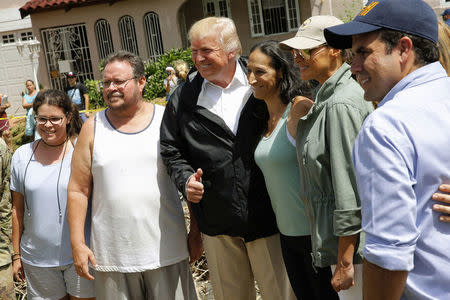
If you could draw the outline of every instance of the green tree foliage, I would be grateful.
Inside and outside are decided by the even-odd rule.
[[[166,92],[163,84],[164,80],[167,76],[165,70],[168,65],[173,66],[173,62],[177,60],[185,60],[191,67],[193,64],[190,49],[177,48],[179,49],[172,49],[168,51],[157,60],[148,64],[146,64],[145,69],[147,80],[147,84],[144,93],[144,98],[150,100],[160,97],[164,97]]]
[[[89,108],[92,109],[101,108],[106,106],[106,105],[103,98],[103,88],[101,84],[101,81],[97,80],[86,80],[85,82],[85,86],[86,86],[88,90],[89,100]]]

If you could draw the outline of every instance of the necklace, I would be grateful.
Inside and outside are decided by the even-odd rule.
[[[67,140],[67,138],[61,143],[57,145],[51,145],[45,142],[46,141],[41,138],[41,141],[46,145],[50,147],[58,147],[64,144]]]
[[[60,166],[57,179],[56,190],[57,200],[59,215],[59,222],[61,222],[62,218],[62,214],[61,209],[59,193],[59,184],[62,168],[64,161],[67,144],[68,136],[64,141],[64,142],[58,145],[50,145],[48,146],[55,147],[59,146],[63,144],[64,144],[63,155],[60,165]],[[43,141],[47,146],[48,144],[42,139],[40,139],[37,143],[37,144],[32,153],[32,154],[29,159],[24,172],[23,185],[23,192],[24,200],[27,211],[27,215],[31,217],[31,211],[28,204],[26,197],[25,182],[28,169],[30,163],[36,151],[39,146],[41,141]]]

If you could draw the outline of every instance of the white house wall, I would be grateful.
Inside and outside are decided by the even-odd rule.
[[[11,106],[7,111],[8,115],[22,114],[26,111],[21,107],[22,99],[22,94],[25,90],[25,80],[33,78],[32,67],[28,53],[28,49],[24,48],[24,56],[20,57],[15,44],[20,39],[20,33],[32,31],[31,21],[29,17],[21,19],[19,11],[19,7],[27,1],[4,0],[0,0],[0,93],[8,95]],[[3,35],[14,35],[15,43],[3,43]]]

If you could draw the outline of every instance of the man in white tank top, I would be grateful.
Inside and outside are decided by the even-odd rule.
[[[176,189],[169,177],[159,154],[159,129],[164,108],[143,101],[142,94],[146,82],[143,63],[139,57],[128,52],[121,51],[112,54],[106,59],[103,80],[104,98],[108,108],[87,121],[82,128],[72,160],[72,171],[68,189],[68,216],[75,267],[79,275],[91,280],[95,279],[96,295],[97,299],[197,299],[189,265],[184,216]],[[83,234],[86,212],[89,205],[92,205],[91,245],[86,245]],[[94,267],[94,274],[89,273],[89,263]]]

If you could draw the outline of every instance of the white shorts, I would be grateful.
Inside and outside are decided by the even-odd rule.
[[[94,289],[94,282],[81,277],[77,274],[73,265],[73,264],[57,267],[38,267],[23,263],[27,285],[28,299],[35,300],[57,300],[62,298],[68,294],[74,297],[81,298],[90,298],[95,296]]]

